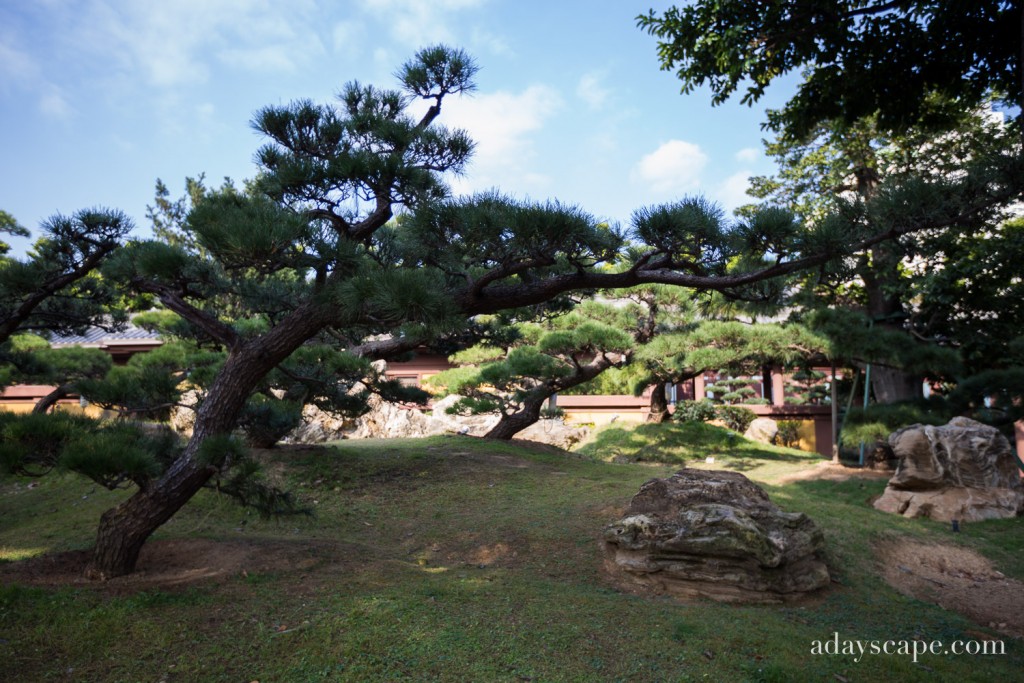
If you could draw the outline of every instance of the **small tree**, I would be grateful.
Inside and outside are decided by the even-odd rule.
[[[749,403],[753,400],[756,393],[750,385],[752,380],[746,377],[732,377],[728,371],[721,369],[718,373],[718,379],[712,384],[706,387],[713,401],[728,405],[734,405],[744,403]]]
[[[552,395],[591,380],[607,368],[621,366],[627,362],[634,341],[628,334],[603,324],[585,320],[575,315],[561,322],[568,328],[543,332],[535,328],[527,331],[526,338],[536,341],[504,350],[478,347],[453,356],[451,361],[468,365],[437,374],[428,380],[433,385],[443,387],[447,392],[464,396],[449,409],[453,412],[479,413],[498,412],[502,419],[484,436],[506,440],[539,420],[543,405]]]
[[[823,382],[826,377],[825,373],[811,368],[805,367],[799,369],[791,375],[791,379],[789,383],[791,390],[786,398],[786,402],[798,405],[820,405],[828,400],[828,389]]]

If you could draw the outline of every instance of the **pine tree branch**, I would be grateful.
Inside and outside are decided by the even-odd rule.
[[[335,230],[341,234],[348,234],[352,229],[352,224],[329,209],[321,208],[314,208],[306,211],[306,216],[312,219],[323,219],[330,223]]]
[[[365,342],[356,346],[346,349],[347,353],[364,358],[381,359],[385,360],[391,357],[414,350],[423,344],[424,340],[420,338],[400,337],[391,337],[393,338]]]
[[[150,281],[136,281],[135,286],[141,291],[146,291],[157,295],[167,308],[202,330],[231,351],[237,350],[241,343],[241,339],[235,330],[212,315],[205,312],[186,301],[181,293],[167,286]]]
[[[67,272],[47,280],[38,286],[32,294],[22,300],[21,304],[0,323],[0,342],[4,341],[20,328],[23,324],[42,303],[62,289],[79,280],[95,269],[106,256],[119,246],[117,242],[100,242],[95,245],[97,250],[91,252],[78,266]]]
[[[374,211],[365,218],[349,228],[348,234],[351,238],[361,241],[367,239],[377,230],[386,224],[393,216],[392,208],[393,202],[383,191],[376,194],[376,205]]]
[[[1001,184],[995,187],[990,183],[981,183],[967,188],[965,206],[943,217],[917,221],[911,216],[899,225],[849,244],[840,251],[828,251],[809,255],[740,274],[711,276],[680,272],[670,268],[637,268],[618,273],[582,272],[554,275],[521,284],[494,285],[479,291],[468,288],[454,295],[465,314],[473,315],[494,313],[507,308],[514,308],[541,303],[568,291],[586,289],[618,289],[644,284],[668,284],[695,289],[724,292],[766,280],[806,270],[844,256],[854,254],[912,233],[946,228],[966,222],[1019,196],[1024,185],[1024,159],[1016,157],[1005,171]]]

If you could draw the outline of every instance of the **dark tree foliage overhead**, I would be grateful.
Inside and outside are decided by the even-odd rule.
[[[675,71],[687,93],[704,84],[711,88],[716,105],[742,89],[741,101],[751,105],[774,79],[792,71],[804,71],[803,82],[783,113],[790,128],[802,135],[821,122],[837,119],[849,124],[878,112],[880,125],[887,130],[901,130],[916,123],[942,123],[941,111],[928,107],[934,94],[970,107],[994,92],[1019,107],[1021,103],[1022,6],[1009,0],[765,0],[750,2],[728,0],[699,0],[683,7],[672,7],[660,15],[652,11],[637,18],[640,26],[658,38],[661,68]]]
[[[922,287],[933,287],[958,271],[966,246],[984,238],[987,251],[998,251],[1003,231],[996,227],[1008,211],[1005,203],[994,205],[947,229],[924,231],[885,243],[851,258],[836,262],[827,270],[803,275],[794,302],[805,308],[832,306],[866,315],[847,316],[845,326],[831,319],[828,327],[845,359],[876,364],[871,378],[875,397],[884,402],[919,396],[922,376],[953,379],[963,368],[953,355],[931,347],[937,344],[961,348],[974,347],[971,336],[992,336],[981,328],[991,328],[997,317],[981,315],[971,317],[971,324],[957,327],[958,338],[950,337],[952,330],[936,313],[934,296],[928,301],[929,312],[921,311]],[[821,221],[852,200],[870,202],[883,184],[915,183],[919,177],[954,177],[962,173],[967,159],[987,159],[1019,149],[1016,136],[992,114],[967,111],[949,119],[949,128],[940,132],[916,126],[899,133],[884,133],[873,115],[849,125],[833,120],[820,125],[807,137],[799,140],[784,128],[776,112],[769,112],[769,123],[777,136],[766,143],[766,153],[779,163],[776,175],[753,177],[750,194],[764,202],[790,207],[808,222]],[[852,347],[848,340],[866,335],[886,343]],[[929,368],[921,360],[945,360]],[[986,362],[1000,364],[999,352]],[[977,296],[973,303],[992,308]],[[959,306],[968,306],[967,297],[960,297]],[[954,290],[947,287],[943,295],[952,297]],[[889,333],[904,331],[904,340]]]
[[[1024,259],[1024,219],[1018,218],[975,233],[954,235],[942,234],[926,240],[922,266],[911,290],[918,299],[908,321],[915,335],[947,344],[960,351],[966,376],[997,368],[1024,367],[1024,280],[1021,276]]]

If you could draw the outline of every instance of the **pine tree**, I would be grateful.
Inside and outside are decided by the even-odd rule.
[[[770,113],[766,125],[777,137],[767,148],[782,166],[776,178],[754,178],[755,195],[794,209],[811,225],[827,224],[843,213],[880,231],[887,225],[927,224],[925,244],[906,239],[878,243],[854,258],[834,261],[820,271],[822,288],[832,305],[852,304],[869,315],[873,329],[895,330],[913,326],[913,294],[907,292],[907,257],[936,256],[944,235],[972,235],[996,224],[998,212],[1020,197],[1022,185],[985,206],[962,212],[960,200],[938,194],[931,196],[932,211],[910,209],[930,192],[923,178],[955,177],[979,187],[1021,163],[1021,105],[1024,101],[1024,66],[1020,31],[1024,10],[1019,3],[991,0],[967,3],[867,0],[737,2],[700,0],[638,17],[639,25],[657,38],[662,68],[676,71],[686,93],[706,83],[716,105],[743,88],[742,102],[751,103],[761,98],[769,84],[787,72],[800,71],[803,77],[795,95],[780,109]],[[885,402],[919,395],[920,376],[889,358],[871,374],[876,396]],[[975,114],[993,102],[1018,115],[1003,135],[991,135]],[[937,218],[949,210],[960,215],[954,220]],[[815,289],[813,280],[803,282],[805,293]],[[842,221],[833,226],[841,233]]]
[[[362,359],[407,351],[424,340],[465,337],[468,319],[505,310],[569,303],[568,294],[659,283],[741,297],[760,296],[761,282],[822,264],[917,230],[949,224],[1018,192],[1024,170],[1010,163],[980,184],[975,177],[923,179],[914,194],[879,192],[879,203],[838,214],[804,231],[787,211],[763,211],[737,222],[724,220],[721,210],[697,197],[643,210],[629,231],[601,222],[575,206],[518,202],[497,193],[449,198],[444,175],[463,171],[474,146],[466,133],[438,125],[445,99],[472,90],[475,65],[463,52],[436,46],[421,51],[400,70],[401,92],[349,83],[332,106],[303,101],[258,111],[253,126],[270,140],[257,154],[261,174],[242,191],[228,187],[206,192],[187,212],[182,242],[140,241],[121,248],[103,267],[104,282],[124,282],[136,293],[150,295],[194,329],[203,346],[223,355],[206,386],[190,440],[182,447],[154,447],[151,457],[143,457],[147,442],[126,430],[107,432],[75,454],[64,441],[61,461],[104,482],[133,482],[137,492],[102,516],[88,574],[99,579],[131,572],[146,539],[211,480],[242,499],[273,509],[288,498],[246,477],[244,447],[230,435],[272,371],[300,363],[322,343]],[[899,205],[893,220],[863,221],[862,212]],[[428,104],[422,116],[409,114],[416,99]],[[120,453],[131,455],[119,474],[116,467]]]
[[[124,321],[127,315],[120,305],[120,295],[109,282],[97,276],[96,270],[121,244],[134,226],[123,213],[102,209],[80,211],[71,216],[56,215],[42,224],[42,234],[25,258],[18,259],[6,255],[9,246],[0,242],[0,346],[16,332],[41,332],[75,333],[97,324],[113,327]],[[4,212],[0,212],[0,231],[27,237],[29,233]]]
[[[610,367],[620,367],[627,362],[634,340],[625,332],[574,313],[556,321],[556,329],[545,330],[535,325],[523,326],[523,337],[520,343],[506,350],[492,347],[476,347],[452,356],[452,361],[462,366],[431,377],[430,383],[462,397],[450,411],[473,414],[498,412],[501,418],[485,437],[507,440],[539,420],[544,403],[553,395],[592,379]]]

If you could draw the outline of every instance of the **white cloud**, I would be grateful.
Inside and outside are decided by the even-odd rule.
[[[48,118],[62,120],[68,119],[73,114],[73,108],[70,104],[64,91],[58,86],[44,77],[39,64],[28,54],[15,46],[11,34],[0,36],[0,87],[12,87],[29,92],[36,101],[39,112]]]
[[[322,55],[324,49],[315,31],[315,5],[309,0],[297,0],[285,6],[258,0],[181,0],[159,3],[140,3],[126,0],[90,3],[86,9],[66,13],[62,18],[66,24],[62,30],[79,50],[98,56],[123,76],[160,88],[194,85],[208,80],[216,61],[234,68],[258,71],[292,71]]]
[[[535,134],[542,130],[546,122],[563,104],[557,90],[545,85],[535,84],[518,93],[502,91],[446,101],[440,122],[447,126],[466,129],[477,145],[467,176],[455,185],[459,191],[481,190],[499,186],[514,191],[528,192],[542,188],[547,178],[531,169],[529,165],[535,154]]]
[[[230,49],[221,51],[218,56],[221,61],[230,66],[257,72],[275,71],[280,72],[290,72],[295,71],[297,67],[292,58],[292,53],[287,45],[271,45],[263,47],[243,49]]]
[[[454,34],[449,22],[449,15],[454,12],[479,7],[487,0],[364,0],[363,7],[366,11],[384,21],[394,40],[405,44],[411,49],[439,42],[452,42]]]
[[[213,103],[207,102],[196,105],[196,112],[197,118],[208,122],[214,120],[216,112],[216,107]]]
[[[373,53],[373,60],[376,65],[385,68],[392,66],[396,63],[396,59],[392,52],[386,48],[382,47],[377,47]]]
[[[682,194],[697,189],[700,185],[700,175],[707,163],[708,157],[698,145],[681,140],[671,140],[662,144],[654,151],[646,155],[637,163],[632,172],[633,181],[647,185],[652,192],[659,195]]]
[[[6,36],[0,36],[0,79],[9,82],[21,83],[36,78],[39,72],[38,66],[29,55],[12,45]]]
[[[355,21],[343,21],[335,24],[332,29],[332,47],[335,52],[339,52],[347,54],[356,54],[361,41],[361,37],[366,35],[366,28],[361,22]]]
[[[602,86],[603,75],[597,72],[591,72],[586,74],[582,77],[577,85],[576,94],[587,103],[591,109],[599,109],[607,102],[611,91],[607,88]]]
[[[55,119],[64,120],[71,117],[73,110],[60,89],[51,85],[46,87],[44,92],[41,97],[38,104],[40,112],[46,116]]]
[[[499,56],[510,56],[514,54],[514,51],[505,39],[498,35],[480,27],[473,27],[471,34],[470,43],[473,48],[473,53],[478,53],[486,51],[489,54]]]
[[[744,163],[752,163],[758,160],[761,154],[759,149],[753,148],[743,148],[736,153],[734,158],[738,161]]]
[[[746,190],[750,187],[749,178],[754,174],[749,171],[741,171],[728,177],[715,188],[714,200],[721,204],[726,212],[730,213],[739,206],[753,202],[753,198],[747,195]]]

